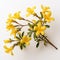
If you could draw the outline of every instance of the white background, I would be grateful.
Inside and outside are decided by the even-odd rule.
[[[0,60],[60,60],[60,0],[0,0]],[[42,46],[42,45],[37,49],[36,50],[35,45],[32,41],[31,45],[24,50],[22,51],[18,48],[20,47],[16,47],[14,50],[14,56],[12,56],[8,54],[5,53],[3,48],[4,42],[3,44],[3,40],[8,38],[9,37],[9,33],[7,32],[5,26],[6,26],[6,22],[5,24],[8,15],[9,13],[13,13],[20,10],[23,12],[25,12],[24,9],[25,11],[28,6],[35,6],[36,5],[37,6],[37,10],[41,9],[40,8],[41,3],[42,4],[48,6],[50,6],[53,13],[54,18],[55,16],[55,21],[51,22],[51,27],[52,28],[48,29],[47,34],[51,42],[55,44],[58,48],[58,50],[55,50],[52,46],[48,45],[47,47]]]

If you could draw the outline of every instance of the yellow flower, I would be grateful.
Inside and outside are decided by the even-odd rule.
[[[12,51],[14,47],[12,45],[9,49],[5,44],[4,46],[5,52],[10,54],[13,55],[13,52]]]
[[[26,43],[24,44],[29,45],[30,44],[29,40],[30,42],[31,38],[27,36],[23,36],[20,42],[22,43]]]
[[[20,15],[20,11],[17,12],[15,12],[13,16],[13,18],[21,20],[19,19],[23,19],[22,18]]]
[[[35,14],[34,9],[36,9],[36,6],[35,6],[31,8],[29,7],[27,8],[27,12],[26,16],[30,16],[32,13],[34,15]]]
[[[15,28],[13,24],[9,24],[11,25],[7,25],[6,28],[7,30],[11,30],[11,34],[9,35],[14,35],[15,38],[16,36],[17,31],[18,33],[18,29]]]
[[[50,7],[41,5],[42,12],[50,11]]]
[[[4,39],[4,43],[10,43],[12,41],[10,39],[6,39],[5,41]]]
[[[8,19],[6,23],[9,24],[10,24],[15,21],[11,19]]]
[[[50,22],[52,21],[50,20],[54,20],[54,18],[48,15],[44,15],[45,21]]]
[[[34,26],[34,31],[35,29],[37,37],[40,33],[43,35],[44,35],[44,33],[45,29],[46,31],[46,27],[41,25],[41,22],[40,22],[36,25],[38,26]]]
[[[19,31],[15,28],[11,30],[11,36],[12,34],[15,38],[16,37],[16,33]]]
[[[15,21],[13,19],[13,18],[11,14],[9,14],[8,17],[7,22],[5,23],[10,24]]]
[[[5,29],[10,30],[15,28],[13,24],[10,24],[5,27],[7,28]]]
[[[55,20],[53,19],[55,18],[51,17],[52,14],[49,7],[45,7],[42,5],[41,5],[43,17],[44,17],[45,21],[50,22],[51,20]]]

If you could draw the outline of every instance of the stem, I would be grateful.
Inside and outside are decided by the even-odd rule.
[[[35,12],[34,16],[35,16],[40,19],[41,19]]]
[[[17,21],[13,21],[19,25],[15,25],[18,26],[29,26],[27,25],[23,25],[19,23]]]
[[[57,51],[58,48],[52,43],[43,35],[41,34],[43,38],[45,38],[49,44],[55,48]]]
[[[17,46],[19,43],[20,42],[18,42],[14,44],[13,47]]]
[[[24,18],[23,19],[23,20],[28,22],[33,23],[33,22]]]
[[[27,25],[15,25],[15,27],[20,26],[29,26]]]
[[[16,21],[13,21],[16,23],[20,25],[21,24]]]
[[[17,40],[12,40],[12,42],[19,41]]]

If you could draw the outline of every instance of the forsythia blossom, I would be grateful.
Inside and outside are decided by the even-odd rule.
[[[36,9],[36,6],[35,6],[31,8],[29,7],[27,8],[27,12],[26,16],[30,16],[31,14],[34,15],[35,14],[34,9]]]
[[[27,36],[23,36],[21,40],[19,41],[22,43],[26,43],[24,44],[29,45],[30,44],[29,40],[30,42],[31,38]]]
[[[9,49],[5,44],[4,49],[5,47],[5,52],[10,54],[13,55],[13,52],[12,51],[14,47],[12,45]]]
[[[7,28],[5,29],[10,30],[15,28],[13,24],[10,24],[5,27]]]
[[[44,17],[45,21],[50,22],[51,20],[55,20],[53,19],[55,18],[51,17],[52,14],[49,7],[45,7],[42,5],[41,5],[43,17]]]
[[[19,11],[15,13],[14,12],[13,18],[21,20],[22,19],[23,19],[20,15],[20,11]]]
[[[45,29],[46,31],[46,26],[42,26],[41,22],[40,22],[36,25],[38,26],[34,26],[34,31],[35,29],[37,37],[39,34],[40,36],[40,32],[43,36],[44,34]]]
[[[11,34],[12,36],[13,34],[15,38],[16,37],[16,33],[19,31],[16,29],[12,29]]]

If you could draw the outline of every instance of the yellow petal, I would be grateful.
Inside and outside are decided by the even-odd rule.
[[[39,28],[40,26],[41,28],[41,22],[40,22],[37,24]]]
[[[10,35],[13,35],[15,39],[16,35],[16,32],[17,34],[18,30],[14,28],[13,30],[12,28]]]
[[[13,24],[10,24],[5,27],[7,28],[5,29],[10,30],[15,28]]]
[[[31,39],[31,37],[29,37],[25,35],[25,37],[24,35],[20,41],[22,43],[26,43],[30,41]]]
[[[29,44],[30,46],[30,42],[26,42],[27,47]]]
[[[46,26],[42,26],[41,29],[42,30],[46,30]]]
[[[36,13],[34,11],[35,7],[30,8],[29,6],[27,9],[28,16],[30,13],[30,15]]]
[[[5,42],[3,43],[10,43],[12,41],[8,39],[3,41]]]
[[[20,11],[19,11],[15,13],[14,12],[13,18],[20,19],[21,15],[20,17]]]
[[[47,11],[46,13],[45,11],[45,15],[49,17],[51,16],[51,11]]]
[[[34,26],[34,30],[38,30],[38,27],[36,26]]]
[[[41,31],[37,31],[36,34],[36,36],[39,36],[40,32]]]
[[[31,39],[32,38],[27,36],[27,41],[30,41]]]
[[[44,35],[44,31],[39,32],[43,35]]]
[[[5,44],[4,47],[3,45],[4,49],[8,49],[8,48]]]
[[[24,43],[24,42],[21,38],[20,43]]]

